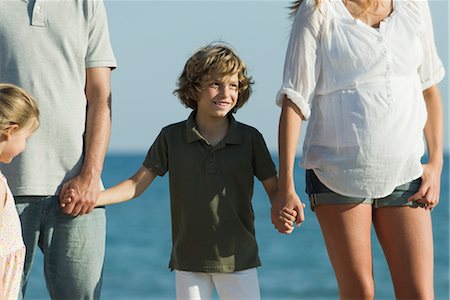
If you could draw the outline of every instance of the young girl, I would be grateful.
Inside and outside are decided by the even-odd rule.
[[[389,267],[397,299],[433,299],[433,247],[431,211],[438,204],[443,155],[443,112],[438,85],[445,73],[435,47],[431,16],[427,1],[369,0],[296,0],[291,13],[295,16],[285,62],[283,84],[278,94],[277,103],[282,106],[279,128],[279,194],[275,205],[298,209],[299,221],[303,221],[303,211],[294,187],[293,166],[302,120],[309,119],[303,150],[302,164],[306,170],[306,190],[309,195],[311,206],[319,221],[331,263],[334,269],[341,299],[374,299],[374,287],[372,269],[371,228],[374,227]],[[428,163],[421,165],[421,159],[425,148],[423,135],[428,149]]]
[[[151,184],[155,177],[169,173],[172,220],[173,247],[169,268],[175,270],[177,299],[210,299],[214,287],[221,299],[259,299],[260,295],[256,267],[260,266],[254,226],[254,217],[251,201],[255,176],[261,181],[270,199],[274,197],[277,185],[276,169],[261,134],[254,128],[236,121],[232,115],[248,100],[251,93],[251,78],[246,73],[246,66],[233,50],[223,45],[210,45],[200,49],[187,62],[178,83],[178,88],[175,92],[186,106],[193,110],[188,119],[164,128],[150,149],[143,165],[133,177],[101,193],[96,205],[102,205],[122,202],[137,197]],[[293,222],[286,221],[288,229],[292,228]],[[69,191],[65,199],[72,197]]]
[[[12,159],[23,151],[29,138],[38,127],[39,123],[39,113],[37,105],[30,95],[21,89],[11,84],[0,84],[0,163],[9,163]],[[14,204],[14,200],[5,177],[0,173],[0,299],[17,299],[21,280],[22,272],[25,256],[25,247],[23,242],[20,221]]]

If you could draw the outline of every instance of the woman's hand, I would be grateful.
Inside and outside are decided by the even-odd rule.
[[[271,214],[272,223],[275,227],[280,233],[291,234],[295,227],[294,225],[300,226],[305,219],[304,212],[303,210],[305,206],[301,201],[297,194],[293,191],[287,191],[279,188],[275,200],[272,205]]]
[[[440,189],[440,180],[442,168],[442,164],[424,164],[423,167],[422,181],[419,190],[412,196],[407,200],[417,202],[423,205],[425,209],[431,210],[437,205],[439,201]]]

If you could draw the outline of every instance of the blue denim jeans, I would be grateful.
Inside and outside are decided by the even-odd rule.
[[[102,281],[102,273],[104,260],[106,233],[106,217],[104,208],[96,208],[90,214],[74,217],[64,214],[59,206],[59,198],[55,196],[20,196],[15,197],[16,207],[20,216],[24,241],[26,248],[26,256],[24,270],[22,278],[22,290],[19,294],[19,299],[23,298],[37,247],[41,248],[44,258],[44,274],[48,290],[51,298],[60,300],[69,299],[99,299]]]

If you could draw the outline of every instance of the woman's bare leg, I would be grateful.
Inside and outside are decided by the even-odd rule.
[[[387,207],[374,210],[374,223],[377,235],[389,266],[393,282],[395,293],[397,299],[434,299],[433,277],[434,261],[432,229],[430,211],[421,208],[401,207]]]
[[[372,266],[371,235],[372,217],[372,206],[369,204],[348,204],[328,205],[329,204],[316,207],[315,211],[320,224],[325,241],[329,257],[335,272],[339,288],[340,299],[374,299],[374,288]]]

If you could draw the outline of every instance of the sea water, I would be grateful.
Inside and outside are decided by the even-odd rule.
[[[111,206],[107,208],[107,240],[102,295],[102,299],[112,300],[145,299],[175,299],[174,273],[169,271],[168,264],[171,248],[171,231],[168,180],[167,176],[156,178],[146,192],[137,199],[126,203]],[[270,220],[270,207],[268,198],[261,184],[256,180],[253,202],[255,214],[256,237],[259,245],[262,267],[258,268],[262,299],[338,299],[337,284],[328,258],[320,229],[316,217],[309,207],[305,210],[306,221],[290,235],[279,234],[273,227]],[[435,248],[435,291],[437,300],[449,298],[449,171],[447,157],[443,173],[440,205],[432,212]],[[144,154],[108,154],[104,166],[103,179],[105,186],[109,187],[131,176],[141,166]],[[374,232],[372,232],[373,246],[373,259],[376,294],[375,299],[395,299],[388,268]],[[26,299],[48,299],[42,268],[42,255],[38,253],[28,286]],[[304,189],[304,171],[297,167],[295,171],[297,191],[304,202],[309,204]]]

